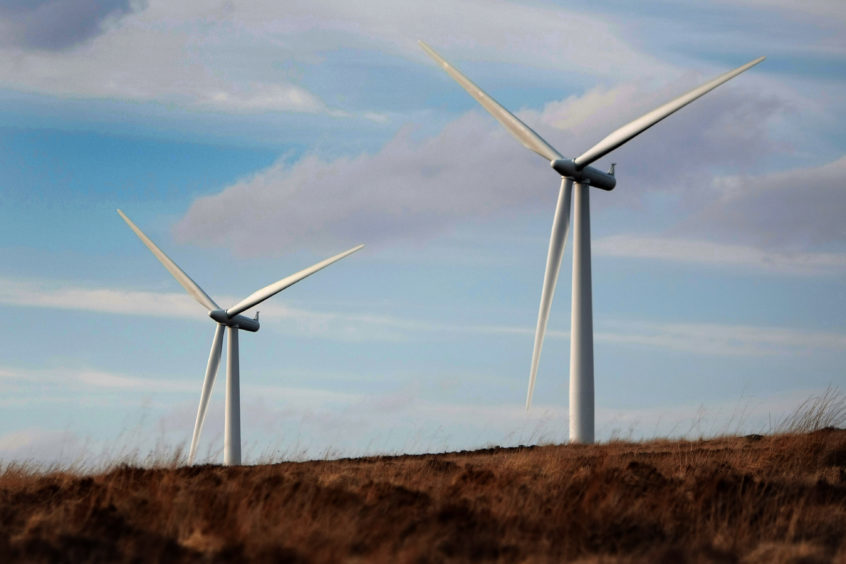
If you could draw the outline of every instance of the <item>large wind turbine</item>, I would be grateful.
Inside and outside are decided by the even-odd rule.
[[[260,328],[258,311],[254,318],[245,317],[242,313],[288,287],[333,263],[361,249],[365,245],[359,245],[307,268],[256,291],[228,309],[222,309],[178,266],[141,231],[120,209],[116,211],[154,255],[193,298],[208,310],[210,318],[217,323],[211,347],[194,428],[188,463],[193,463],[210,396],[220,361],[224,329],[229,328],[225,409],[224,465],[237,465],[241,463],[239,370],[238,329],[255,332]]]
[[[421,47],[524,146],[548,160],[552,168],[562,176],[562,181],[552,227],[532,356],[526,407],[530,407],[549,312],[559,272],[570,219],[571,196],[575,182],[574,239],[572,286],[570,363],[570,442],[589,443],[594,442],[594,377],[589,200],[590,186],[610,191],[615,187],[614,164],[607,174],[589,165],[699,97],[762,61],[766,57],[761,57],[724,74],[662,105],[612,132],[581,155],[573,159],[565,158],[534,131],[483,91],[421,40]]]

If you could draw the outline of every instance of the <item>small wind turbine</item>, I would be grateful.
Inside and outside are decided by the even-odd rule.
[[[140,230],[120,209],[116,211],[155,256],[192,297],[209,311],[209,317],[217,323],[208,361],[192,438],[188,462],[193,463],[210,396],[219,365],[222,346],[224,328],[229,328],[225,409],[224,465],[239,465],[241,460],[238,329],[255,332],[260,328],[258,311],[254,318],[245,317],[242,313],[288,287],[333,263],[361,249],[365,245],[359,245],[307,268],[258,290],[226,310],[221,308],[183,271]]]
[[[662,105],[612,132],[583,154],[573,159],[565,158],[534,131],[483,91],[424,42],[420,41],[422,48],[524,146],[548,160],[552,168],[561,175],[562,181],[552,227],[534,343],[526,405],[530,407],[549,312],[559,272],[569,224],[572,188],[575,181],[574,242],[572,284],[570,363],[570,438],[571,442],[590,443],[594,442],[594,381],[589,196],[590,186],[610,191],[616,186],[613,163],[607,174],[589,165],[699,97],[762,61],[766,57],[761,57],[724,74]]]

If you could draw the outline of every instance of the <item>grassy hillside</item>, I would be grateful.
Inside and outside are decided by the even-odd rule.
[[[692,442],[662,441],[581,446],[549,446],[412,456],[380,457],[229,468],[214,466],[141,469],[123,466],[92,476],[9,467],[0,473],[0,561],[20,560],[33,561],[209,560],[438,562],[449,561],[507,561],[548,562],[577,559],[606,562],[846,562],[846,430],[825,429],[813,433],[723,438]]]

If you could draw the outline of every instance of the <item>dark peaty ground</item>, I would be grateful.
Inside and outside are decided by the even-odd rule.
[[[484,561],[525,562],[846,562],[846,430],[829,429],[800,435],[734,437],[692,442],[663,441],[504,449],[417,456],[379,457],[230,468],[215,466],[143,469],[122,466],[101,474],[45,473],[12,467],[0,473],[0,561],[101,561],[443,562]]]

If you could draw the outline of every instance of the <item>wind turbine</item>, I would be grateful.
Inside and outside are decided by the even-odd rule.
[[[241,463],[239,368],[238,330],[257,332],[260,327],[258,311],[254,318],[245,317],[242,313],[290,286],[333,263],[361,249],[363,244],[331,257],[254,292],[233,306],[225,310],[220,307],[177,265],[138,228],[119,208],[117,212],[154,255],[193,298],[208,310],[210,318],[217,323],[212,342],[193,433],[188,463],[193,463],[210,396],[220,361],[224,329],[229,328],[225,409],[224,465],[237,465]]]
[[[614,163],[607,173],[588,165],[614,150],[673,113],[720,85],[764,60],[760,57],[720,76],[668,102],[615,130],[581,155],[573,159],[564,157],[529,127],[488,95],[458,70],[446,61],[424,42],[419,41],[420,46],[513,136],[528,149],[547,159],[562,179],[552,227],[534,342],[526,404],[526,409],[530,407],[548,317],[560,267],[570,219],[571,196],[575,182],[574,217],[570,360],[570,421],[569,430],[571,442],[590,443],[594,442],[594,375],[591,275],[589,200],[590,186],[609,191],[615,188]]]

